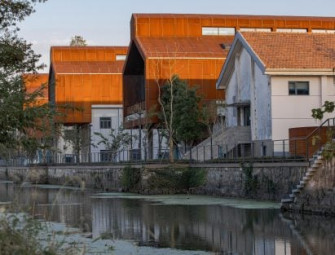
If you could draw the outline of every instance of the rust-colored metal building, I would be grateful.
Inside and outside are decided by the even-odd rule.
[[[49,100],[59,106],[60,105],[64,106],[69,105],[70,107],[64,110],[65,116],[58,118],[58,122],[65,124],[86,124],[91,122],[91,106],[94,104],[122,104],[123,97],[122,76],[122,71],[127,51],[127,47],[101,47],[83,46],[79,47],[63,46],[51,48],[51,63],[49,77]]]
[[[35,74],[24,74],[23,77],[24,82],[27,93],[31,94],[40,89],[43,84],[44,86],[44,87],[42,91],[41,96],[37,97],[35,103],[38,105],[42,105],[46,103],[48,103],[48,86],[47,86],[49,74],[47,73],[39,73]]]
[[[333,18],[319,17],[264,16],[236,15],[163,14],[133,14],[131,20],[131,40],[127,58],[123,72],[123,87],[124,125],[128,128],[139,126],[144,123],[142,117],[157,105],[158,89],[166,80],[174,74],[178,74],[181,79],[187,80],[190,85],[199,87],[199,92],[202,96],[204,101],[219,100],[224,100],[224,91],[217,91],[215,84],[232,42],[236,31],[291,32],[301,33],[306,32],[314,32],[335,31],[335,23]]]

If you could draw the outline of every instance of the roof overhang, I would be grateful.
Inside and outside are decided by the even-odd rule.
[[[227,57],[219,76],[216,86],[217,89],[226,89],[233,73],[235,68],[235,62],[234,60],[237,55],[241,52],[243,48],[247,51],[263,73],[265,73],[265,69],[266,69],[265,65],[259,57],[248,43],[240,32],[237,32],[235,36],[234,40]]]
[[[305,75],[312,76],[334,76],[335,74],[335,70],[333,69],[275,69],[267,68],[265,72],[265,74],[275,76],[283,76],[287,75],[294,76],[294,75],[299,76],[307,76]]]

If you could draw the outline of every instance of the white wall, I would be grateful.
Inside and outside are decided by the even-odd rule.
[[[91,146],[91,152],[93,153],[100,152],[100,150],[105,150],[105,148],[103,144],[98,145],[98,144],[100,140],[98,136],[94,134],[95,132],[100,133],[106,137],[110,137],[109,136],[111,129],[101,129],[100,126],[100,118],[103,117],[111,117],[111,128],[116,131],[117,131],[122,124],[123,116],[123,114],[122,105],[92,105],[91,111],[92,111],[91,134],[91,143],[97,146],[98,147]]]
[[[226,104],[228,105],[240,102],[250,102],[251,110],[250,116],[251,120],[251,135],[253,140],[262,140],[271,139],[271,117],[270,88],[268,84],[268,77],[262,73],[260,69],[252,59],[248,52],[244,49],[242,49],[240,56],[235,58],[235,68],[226,90]],[[236,127],[238,122],[237,117],[237,108],[228,106],[226,109],[226,127]],[[235,102],[233,101],[235,96]]]
[[[311,115],[311,109],[321,107],[325,100],[334,101],[335,99],[335,86],[332,77],[318,76],[273,76],[271,79],[271,84],[272,92],[271,90],[272,104],[272,124],[273,128],[272,135],[272,140],[283,139],[288,139],[288,132],[289,128],[311,126],[318,126],[321,122],[314,120]],[[288,81],[309,81],[309,95],[289,95],[288,88]],[[325,119],[329,117],[329,115],[324,117]]]

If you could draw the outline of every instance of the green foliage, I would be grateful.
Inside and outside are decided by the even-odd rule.
[[[327,137],[326,142],[324,145],[324,149],[322,153],[325,158],[328,159],[335,157],[335,143],[333,139],[334,139],[334,127],[329,127],[327,130]],[[325,113],[333,113],[335,109],[335,102],[325,101],[324,105],[320,108],[312,109],[312,117],[319,120],[323,119]],[[317,140],[321,140],[321,136],[315,136],[313,137],[312,138],[312,144],[315,145]]]
[[[256,192],[259,188],[259,184],[257,176],[254,176],[253,173],[253,168],[252,164],[248,163],[250,164],[241,164],[242,170],[245,176],[244,189],[245,193],[248,195]]]
[[[135,188],[139,182],[141,177],[141,169],[137,168],[133,168],[129,166],[126,166],[123,170],[121,178],[121,183],[124,190],[128,191]]]
[[[183,142],[190,144],[195,140],[201,137],[202,134],[205,127],[202,120],[203,116],[199,105],[201,97],[197,95],[197,89],[189,87],[186,81],[182,80],[175,74],[168,83],[167,81],[161,89],[161,102],[163,106],[158,116],[161,122],[166,121],[171,124],[173,131],[173,138],[176,143]],[[164,115],[167,117],[165,121]],[[172,93],[170,92],[172,87]]]
[[[198,168],[177,168],[167,167],[169,168],[155,170],[153,174],[148,181],[151,189],[158,189],[165,190],[169,193],[173,193],[179,191],[189,190],[190,188],[194,188],[202,186],[206,180],[206,171],[202,169]]]
[[[105,149],[105,150],[110,151],[111,154],[113,159],[116,157],[118,151],[122,148],[130,145],[133,138],[137,136],[133,135],[132,135],[125,131],[120,126],[118,130],[111,129],[108,137],[98,132],[94,132],[94,135],[98,136],[100,140],[99,141],[95,146],[102,145],[100,144],[104,145]]]
[[[323,119],[324,114],[327,113],[331,113],[333,112],[335,108],[335,102],[325,101],[324,105],[320,108],[318,108],[312,109],[312,117],[319,120]]]
[[[47,104],[43,105],[38,105],[34,103],[38,97],[42,95],[44,86],[32,93],[28,93],[25,88],[23,75],[27,73],[35,73],[45,66],[36,64],[40,56],[34,53],[32,49],[32,45],[17,35],[17,23],[34,12],[34,4],[37,2],[45,2],[42,0],[19,0],[13,1],[5,0],[1,1],[0,10],[1,14],[0,21],[0,116],[0,148],[12,149],[14,150],[23,149],[30,152],[41,146],[46,146],[46,143],[41,143],[39,137],[32,135],[37,132],[46,138],[48,127],[48,121],[51,120],[55,113],[54,109]]]
[[[71,46],[87,46],[86,40],[81,36],[79,35],[75,35],[75,36],[71,38],[70,45]]]
[[[29,255],[33,254],[40,255],[38,254],[49,255],[56,254],[56,248],[51,245],[46,247],[42,246],[39,240],[39,235],[43,228],[42,224],[38,221],[25,214],[3,214],[0,220],[0,254],[8,255],[12,254]]]

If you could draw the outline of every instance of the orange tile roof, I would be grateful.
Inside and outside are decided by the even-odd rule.
[[[145,55],[142,57],[152,58],[156,57],[160,58],[169,57],[180,58],[184,57],[205,58],[225,58],[228,52],[228,49],[223,49],[221,44],[230,45],[233,39],[233,36],[209,36],[207,37],[142,37],[138,37],[134,40],[138,45],[140,50]]]
[[[56,74],[64,74],[79,73],[83,74],[92,73],[100,74],[113,73],[118,73],[118,74],[122,73],[123,65],[124,65],[124,61],[117,61],[113,62],[107,61],[93,61],[95,62],[87,61],[78,62],[74,61],[70,61],[68,62],[57,62],[53,63],[53,67]]]
[[[266,69],[270,68],[275,69],[333,69],[335,66],[335,34],[286,33],[254,33],[241,33],[244,38],[258,57],[264,64]]]

